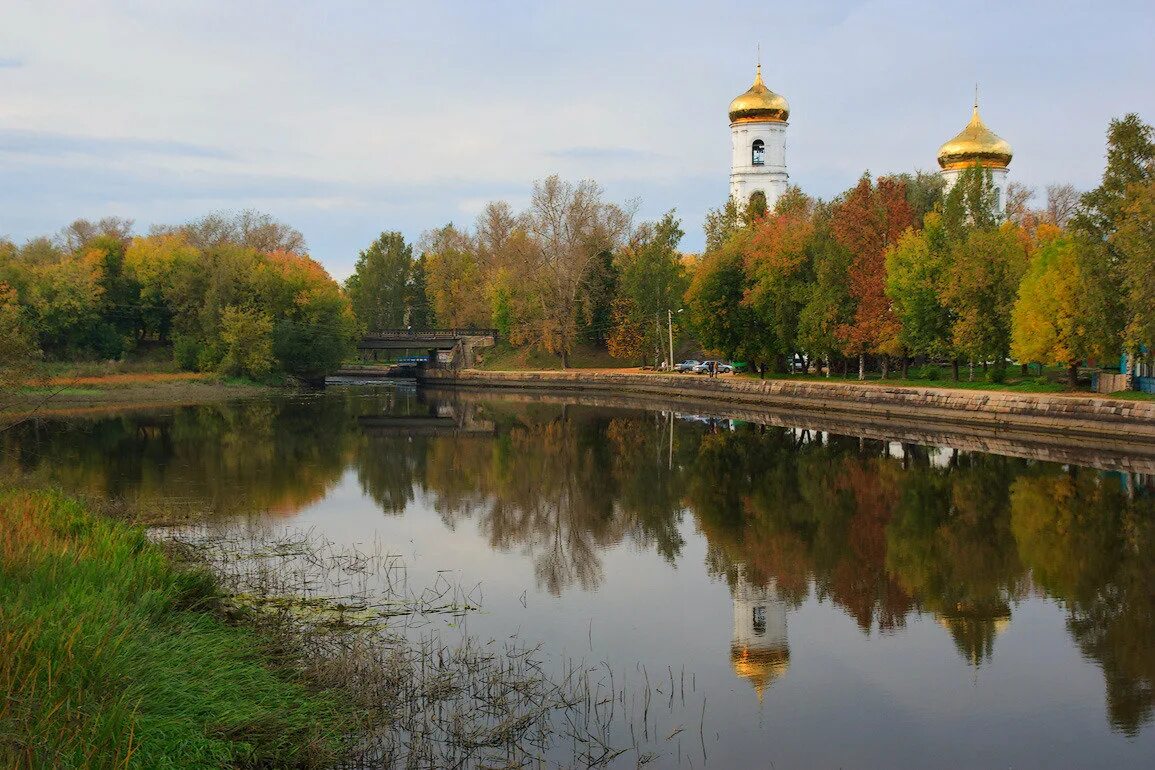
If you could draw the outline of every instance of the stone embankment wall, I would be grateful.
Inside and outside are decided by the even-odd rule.
[[[725,377],[712,379],[699,375],[687,375],[574,371],[540,372],[432,371],[425,372],[422,380],[431,385],[568,392],[637,394],[704,403],[737,403],[775,410],[826,415],[871,425],[886,422],[950,425],[977,431],[1006,431],[1073,438],[1090,437],[1117,445],[1155,446],[1155,402],[1133,401],[1087,396],[1017,393],[940,388],[895,387],[875,384],[862,385],[838,382],[771,380]]]

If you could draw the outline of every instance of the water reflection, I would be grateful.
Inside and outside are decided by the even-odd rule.
[[[751,683],[761,703],[767,687],[786,673],[790,658],[787,631],[787,604],[779,597],[775,583],[763,586],[751,584],[741,570],[732,591],[734,619],[731,647],[731,662],[736,674]]]
[[[918,616],[932,615],[969,666],[989,665],[1020,604],[1036,592],[1061,602],[1071,638],[1104,672],[1108,719],[1113,727],[1132,736],[1151,720],[1155,691],[1155,485],[1149,476],[727,420],[690,419],[670,413],[467,397],[430,399],[414,391],[337,390],[313,397],[279,398],[84,419],[43,419],[2,435],[1,477],[19,475],[177,515],[182,510],[227,517],[293,513],[324,498],[348,470],[384,515],[401,515],[421,496],[450,530],[474,526],[491,548],[529,558],[539,589],[557,596],[571,590],[596,591],[605,579],[604,554],[621,546],[656,552],[673,565],[683,556],[686,516],[707,540],[705,571],[730,585],[734,617],[729,663],[761,699],[791,664],[786,615],[812,598],[841,609],[866,636],[898,634]]]

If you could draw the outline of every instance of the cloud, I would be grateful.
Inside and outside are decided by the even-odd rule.
[[[232,158],[231,154],[221,149],[209,146],[169,140],[126,137],[108,137],[88,136],[42,131],[30,131],[11,129],[0,129],[0,152],[39,156],[77,155],[104,159],[115,158],[124,158],[143,155],[226,160]]]
[[[652,160],[662,157],[656,152],[627,147],[582,147],[578,146],[551,150],[546,153],[547,157],[568,160],[576,160],[590,162],[596,162],[600,161],[615,162],[641,160]]]
[[[13,69],[20,68],[25,66],[25,62],[19,58],[0,56],[0,69]]]

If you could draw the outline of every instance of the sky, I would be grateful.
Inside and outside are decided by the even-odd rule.
[[[221,0],[0,0],[0,236],[19,241],[57,231],[74,219],[115,215],[135,220],[138,232],[221,210],[262,210],[303,231],[311,254],[341,280],[351,272],[358,253],[384,230],[400,230],[409,240],[448,222],[469,226],[487,201],[501,199],[524,208],[534,182],[551,174],[599,181],[609,201],[636,202],[641,221],[675,208],[687,233],[682,249],[701,250],[703,215],[726,200],[729,172],[728,102],[750,86],[759,45],[765,81],[791,103],[786,158],[791,181],[812,195],[830,199],[862,175],[936,168],[936,148],[967,124],[976,81],[984,121],[1015,148],[1009,177],[1039,189],[1054,181],[1091,189],[1102,172],[1108,120],[1132,111],[1155,123],[1155,4],[1152,0],[936,3],[899,1],[713,2],[513,2]]]

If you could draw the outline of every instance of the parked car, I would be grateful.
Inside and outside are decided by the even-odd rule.
[[[691,372],[695,371],[695,368],[702,363],[697,360],[685,360],[675,365],[675,371],[683,373]]]
[[[691,370],[695,373],[705,374],[710,372],[711,368],[717,373],[729,373],[733,370],[731,365],[722,362],[711,360],[701,362]]]

